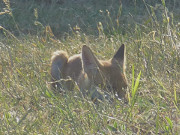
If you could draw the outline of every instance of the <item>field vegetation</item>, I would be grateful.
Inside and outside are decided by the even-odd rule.
[[[0,3],[0,124],[0,134],[79,134],[126,134],[130,135],[135,134],[145,134],[149,135],[153,134],[176,135],[180,134],[180,8],[180,4],[179,0],[120,0],[16,0],[2,0]],[[112,101],[106,100],[95,103],[88,97],[82,97],[78,87],[75,87],[73,91],[64,88],[65,93],[54,93],[49,86],[50,82],[50,59],[52,52],[59,49],[66,50],[71,55],[81,52],[81,49],[84,44],[88,45],[99,59],[110,59],[123,42],[126,46],[126,73],[129,84],[127,92],[129,102],[126,103],[112,96]]]

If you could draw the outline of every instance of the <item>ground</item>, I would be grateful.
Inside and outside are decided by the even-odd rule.
[[[150,1],[146,0],[139,1],[133,0],[89,0],[43,1],[31,0],[33,1],[21,0],[4,0],[0,2],[0,98],[0,134],[174,134],[178,135],[180,131],[180,45],[180,18],[179,1]],[[126,46],[126,73],[129,85],[127,92],[129,96],[129,103],[125,103],[121,100],[114,98],[113,102],[106,101],[95,103],[88,97],[83,98],[77,86],[72,92],[65,89],[66,93],[54,93],[49,86],[50,80],[50,58],[53,51],[60,49],[65,50],[71,55],[81,52],[81,49],[84,44],[88,45],[99,59],[108,59],[113,55],[123,42]]]

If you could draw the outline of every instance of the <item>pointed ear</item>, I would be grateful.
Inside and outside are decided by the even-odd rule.
[[[123,43],[120,48],[118,50],[114,56],[112,60],[114,61],[115,60],[119,62],[119,63],[124,65],[125,59],[125,46]]]
[[[99,61],[97,59],[94,55],[90,48],[88,46],[84,45],[82,48],[82,64],[84,65],[82,65],[84,69],[85,72],[87,72],[93,69],[97,69],[99,65]]]

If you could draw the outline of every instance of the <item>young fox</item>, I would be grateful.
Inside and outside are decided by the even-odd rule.
[[[82,48],[82,53],[69,57],[67,53],[64,51],[57,51],[53,53],[51,60],[51,68],[52,86],[55,88],[61,88],[61,85],[60,80],[66,79],[69,77],[77,83],[80,89],[80,90],[87,89],[85,90],[90,90],[91,86],[101,86],[101,88],[108,88],[108,89],[113,91],[113,93],[117,93],[120,98],[124,98],[126,93],[123,89],[127,87],[127,82],[125,72],[125,48],[124,44],[123,44],[116,53],[113,57],[112,59],[106,60],[98,60],[93,53],[89,47],[85,45]]]

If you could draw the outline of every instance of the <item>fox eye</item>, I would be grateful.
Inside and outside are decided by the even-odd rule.
[[[112,86],[110,85],[105,86],[107,87],[107,89],[111,90],[112,88]]]

